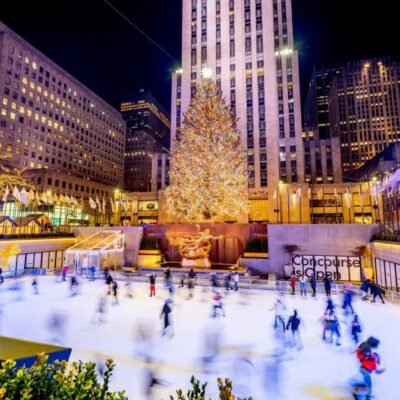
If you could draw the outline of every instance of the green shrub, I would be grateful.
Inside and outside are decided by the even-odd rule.
[[[0,368],[0,400],[45,400],[49,399],[60,400],[74,399],[97,400],[125,400],[129,399],[121,392],[113,393],[109,391],[109,384],[115,364],[110,360],[106,360],[106,367],[104,375],[104,380],[102,383],[98,382],[98,376],[96,372],[96,365],[92,363],[57,361],[51,364],[47,364],[48,357],[43,354],[41,354],[36,362],[32,367],[15,369],[15,362],[11,360],[4,361]]]
[[[182,390],[177,390],[177,396],[176,400],[206,400],[206,391],[207,383],[203,384],[193,376],[192,376],[191,380],[192,388],[188,390],[185,395]],[[223,380],[219,377],[217,381],[218,382],[219,394],[219,400],[252,400],[251,396],[249,399],[240,398],[236,398],[232,392],[232,382],[228,379]],[[170,396],[170,400],[175,400],[174,396]]]
[[[141,240],[140,246],[140,250],[159,250],[160,248],[159,243],[159,239],[155,237],[149,236],[144,236]]]
[[[266,237],[253,237],[248,240],[245,247],[245,251],[248,252],[264,253],[268,252],[268,238]]]

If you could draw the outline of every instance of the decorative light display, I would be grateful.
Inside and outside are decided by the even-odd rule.
[[[225,103],[216,84],[210,79],[203,79],[197,89],[196,95],[192,100],[185,115],[183,126],[176,144],[171,162],[170,178],[171,184],[166,190],[167,206],[168,211],[177,217],[192,221],[210,220],[219,221],[236,220],[239,216],[248,212],[248,183],[246,161],[246,154],[240,144],[240,138],[236,128],[236,121],[229,108]]]

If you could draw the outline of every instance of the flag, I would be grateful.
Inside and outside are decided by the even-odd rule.
[[[76,206],[80,205],[79,204],[77,200],[77,199],[74,198],[74,196],[71,196],[70,199],[70,204]]]
[[[348,209],[350,209],[351,205],[351,197],[349,191],[348,186],[346,186],[346,191],[345,196]]]
[[[34,189],[30,189],[28,193],[29,202],[31,203],[34,202],[35,198],[35,194],[33,190]]]
[[[100,201],[97,195],[96,194],[96,198],[95,202],[99,211],[101,211],[101,206]]]
[[[276,200],[277,198],[277,188],[275,188],[273,196],[273,199]]]
[[[129,204],[128,199],[126,196],[124,207],[125,212],[129,211]]]
[[[60,200],[56,193],[54,193],[53,200],[54,204],[58,205],[60,204]]]
[[[317,193],[317,198],[320,200],[322,200],[324,196],[323,188],[321,187],[319,191]]]
[[[296,192],[296,199],[299,203],[301,201],[302,191],[300,186],[299,186]]]
[[[112,198],[110,196],[110,201],[111,209],[112,213],[116,213],[115,212],[114,202]]]
[[[61,204],[65,204],[66,203],[66,199],[64,195],[62,194],[59,195],[59,200]]]
[[[3,197],[2,196],[2,201],[3,203],[7,202],[8,197],[10,193],[8,186],[7,184]]]
[[[96,203],[90,196],[89,198],[89,205],[91,209],[96,209]]]
[[[39,190],[38,192],[37,190],[36,195],[35,202],[36,200],[36,205],[39,206],[43,203],[42,202],[39,195]]]
[[[338,197],[338,195],[336,185],[334,187],[334,196],[337,197]]]
[[[12,193],[13,197],[18,201],[20,201],[20,194],[19,190],[17,186],[15,186]]]
[[[135,215],[137,212],[137,204],[136,200],[132,200],[132,211]]]
[[[51,191],[47,196],[47,204],[52,205],[53,203],[53,198],[51,194]]]
[[[308,200],[311,200],[312,196],[312,193],[311,188],[308,188],[307,192],[307,196]]]
[[[26,188],[22,188],[22,190],[20,192],[20,197],[19,201],[22,203],[20,204],[27,205],[29,201],[26,190],[24,189]]]
[[[102,203],[102,213],[105,214],[106,212],[106,203],[104,198],[103,196]]]
[[[118,210],[120,211],[122,207],[123,204],[122,199],[120,194],[118,201],[117,202],[118,206]]]

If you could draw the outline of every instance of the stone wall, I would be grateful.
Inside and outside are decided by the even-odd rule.
[[[268,229],[269,243],[269,254],[270,260],[267,272],[275,273],[278,275],[284,275],[284,264],[290,264],[290,257],[282,247],[286,244],[292,244],[300,247],[296,254],[304,255],[327,256],[354,256],[353,252],[356,247],[368,244],[373,234],[379,231],[378,225],[344,224],[311,224],[307,225],[269,225]]]

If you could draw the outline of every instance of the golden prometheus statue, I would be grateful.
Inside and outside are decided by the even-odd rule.
[[[211,244],[210,239],[218,239],[223,236],[215,237],[210,234],[210,229],[205,229],[204,232],[200,232],[200,226],[196,224],[197,230],[197,234],[189,234],[184,236],[180,238],[179,245],[179,251],[182,256],[182,260],[181,263],[182,267],[190,267],[211,268],[211,263],[209,259],[209,255],[211,248]]]

